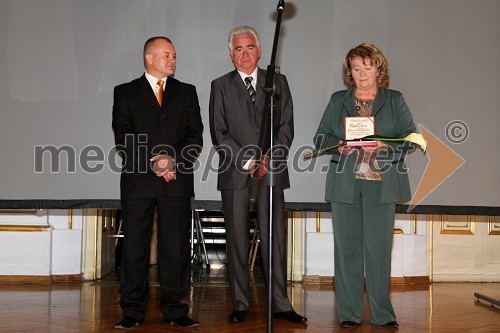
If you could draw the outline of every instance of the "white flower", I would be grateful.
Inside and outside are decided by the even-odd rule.
[[[416,133],[412,133],[403,139],[403,140],[411,142],[416,144],[419,145],[424,152],[426,151],[427,143],[423,136],[420,134]]]

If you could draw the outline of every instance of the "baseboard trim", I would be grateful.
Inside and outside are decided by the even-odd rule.
[[[83,276],[82,274],[71,274],[69,275],[53,275],[51,276],[52,280],[52,282],[82,282],[84,281]]]
[[[458,274],[454,275],[442,274],[433,274],[433,282],[458,282],[460,283],[465,282],[469,282],[473,283],[477,282],[494,283],[500,282],[500,274],[462,274],[458,275]]]
[[[391,277],[391,285],[420,285],[431,284],[429,276],[410,276],[408,277]],[[329,285],[335,284],[335,276],[305,275],[303,277],[303,284],[317,284],[322,285],[331,284]]]
[[[304,275],[302,280],[303,284],[316,284],[323,285],[330,284],[334,284],[334,279],[336,279],[332,276],[328,276],[310,275]]]
[[[0,283],[45,283],[68,282],[83,282],[83,276],[80,274],[70,274],[68,275],[53,275],[49,276],[27,275],[0,275]]]

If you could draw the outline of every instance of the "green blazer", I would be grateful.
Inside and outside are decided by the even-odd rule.
[[[404,137],[416,131],[411,113],[400,92],[384,88],[378,88],[372,114],[375,118],[375,135],[386,137]],[[404,157],[407,150],[411,147],[407,142],[403,146],[401,142],[390,142],[388,151],[379,153],[376,158],[381,171],[382,184],[381,195],[381,203],[405,202],[411,199],[411,195],[407,170],[404,164]],[[337,145],[340,140],[344,140],[345,134],[344,125],[346,116],[355,116],[355,105],[354,88],[352,87],[347,90],[335,92],[331,97],[314,138],[316,149]],[[340,156],[337,150],[332,156],[327,176],[325,196],[326,201],[332,201],[346,203],[353,203],[355,177],[356,153],[345,156]]]

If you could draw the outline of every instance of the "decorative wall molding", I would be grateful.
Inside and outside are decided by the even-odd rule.
[[[35,215],[37,214],[37,210],[33,209],[28,210],[24,209],[18,210],[10,210],[0,209],[0,215]]]
[[[488,235],[500,235],[500,222],[497,222],[496,220],[496,216],[489,216],[488,219]]]
[[[52,229],[52,226],[48,225],[0,225],[0,232],[6,231],[9,232],[31,232],[48,231]]]
[[[459,221],[459,218],[464,216],[454,216],[454,221],[448,221],[447,215],[441,215],[441,219],[440,224],[441,225],[440,232],[442,234],[465,235],[475,235],[475,217],[471,215],[465,215],[466,219],[463,221]]]

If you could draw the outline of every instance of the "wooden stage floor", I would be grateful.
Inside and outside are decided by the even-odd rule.
[[[487,333],[500,332],[500,309],[481,302],[476,302],[474,291],[500,299],[500,283],[435,283],[431,285],[409,287],[393,286],[391,295],[400,326],[398,331],[370,324],[367,314],[361,326],[353,329],[340,328],[335,313],[334,286],[293,284],[289,286],[289,296],[297,312],[308,317],[307,325],[273,321],[272,333],[346,332],[482,332]],[[79,283],[27,284],[13,283],[0,283],[0,332],[49,332],[53,333],[92,332],[122,332],[113,328],[115,322],[122,317],[118,304],[119,296],[117,274],[112,274],[98,281]],[[151,296],[145,323],[129,332],[206,332],[214,333],[237,332],[267,332],[266,320],[267,302],[266,289],[261,274],[257,271],[253,274],[251,307],[249,318],[242,324],[227,323],[227,318],[232,309],[230,291],[227,283],[225,266],[218,269],[212,268],[210,272],[193,266],[193,284],[187,301],[192,304],[191,316],[201,322],[196,328],[181,328],[163,324],[159,306],[160,289],[155,277],[155,268],[151,270]]]

